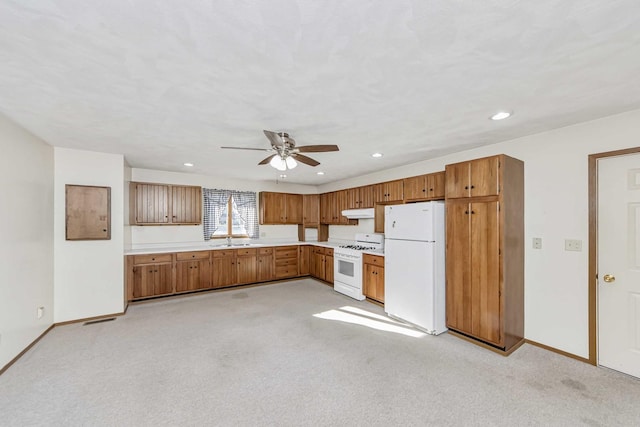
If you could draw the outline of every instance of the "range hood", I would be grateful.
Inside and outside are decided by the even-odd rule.
[[[350,219],[363,219],[374,218],[374,208],[367,208],[363,209],[350,209],[342,211],[342,215]]]

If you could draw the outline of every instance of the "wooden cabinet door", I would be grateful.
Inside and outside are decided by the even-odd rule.
[[[333,197],[334,193],[323,193],[320,197],[320,220],[321,224],[331,224],[333,215]]]
[[[428,197],[426,179],[425,175],[421,175],[404,179],[403,189],[404,193],[404,200],[409,201],[423,200]]]
[[[470,162],[470,171],[469,188],[471,197],[487,196],[499,194],[499,157],[497,156],[474,160]]]
[[[374,208],[374,233],[384,233],[385,213],[385,205],[381,204],[376,204]]]
[[[303,197],[303,224],[309,226],[317,226],[320,222],[320,196],[317,194],[304,194]]]
[[[299,275],[310,275],[310,246],[306,245],[302,245],[298,247],[299,253]]]
[[[324,263],[325,271],[325,275],[324,280],[332,284],[333,284],[334,280],[334,257],[331,255],[325,255]]]
[[[374,203],[384,203],[386,200],[386,193],[385,184],[383,183],[378,183],[380,184],[375,184],[373,185],[373,189]]]
[[[148,297],[158,295],[168,294],[173,292],[172,270],[172,264],[167,263],[165,264],[155,264],[143,265],[134,267],[133,273],[133,298],[139,298]]]
[[[445,171],[441,172],[426,175],[426,192],[428,200],[437,200],[444,199],[445,195]],[[405,193],[406,191],[406,185],[405,187]]]
[[[319,251],[315,251],[313,255],[314,261],[315,272],[314,277],[319,278],[317,279],[325,280],[326,275],[325,272],[325,255],[322,253],[317,252]]]
[[[200,224],[202,216],[202,192],[201,187],[189,186],[171,186],[172,199],[171,208],[172,215],[171,222],[175,224]]]
[[[374,186],[370,185],[359,187],[360,201],[359,208],[374,208]]]
[[[217,288],[231,286],[237,284],[237,278],[236,259],[235,255],[222,257],[216,257],[214,254],[212,269],[212,287]]]
[[[472,299],[470,266],[471,262],[470,242],[471,236],[471,228],[470,203],[456,201],[446,203],[446,310],[447,326],[461,332],[472,333],[471,316],[471,309]]]
[[[274,259],[272,254],[268,255],[259,255],[257,259],[257,278],[258,282],[268,281],[273,280],[275,276],[274,271]]]
[[[347,209],[348,203],[348,190],[341,190],[336,192],[335,201],[335,224],[349,224],[349,219],[341,214],[343,210]]]
[[[285,197],[284,193],[262,192],[260,194],[260,224],[285,224]]]
[[[400,180],[390,181],[385,184],[387,196],[386,202],[402,202],[404,199],[404,190],[403,192],[404,184],[402,179]]]
[[[285,224],[303,224],[303,196],[299,194],[285,194]]]
[[[176,292],[192,291],[211,287],[210,281],[211,277],[209,259],[205,260],[183,261],[176,262]]]
[[[484,202],[482,203],[471,203],[470,208],[471,228],[470,244],[471,258],[470,272],[471,278],[471,333],[481,339],[499,346],[503,346],[503,340],[501,316],[500,262],[499,223],[499,202]]]
[[[470,176],[469,177],[470,171],[469,161],[445,166],[445,192],[446,198],[464,198],[469,197],[470,193],[469,184]]]
[[[133,192],[131,196],[134,201],[132,209],[134,211],[131,219],[133,224],[165,224],[170,222],[169,213],[169,185],[134,183],[130,191]]]
[[[364,269],[363,273],[364,275],[363,292],[365,296],[380,302],[384,302],[384,267],[371,264],[364,264]]]
[[[239,256],[236,258],[237,274],[237,283],[240,284],[255,283],[257,280],[257,256],[253,255],[247,256]]]
[[[347,198],[346,209],[355,209],[360,208],[360,192],[359,188],[350,188],[346,190],[347,194]]]

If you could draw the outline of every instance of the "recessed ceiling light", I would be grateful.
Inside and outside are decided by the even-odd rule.
[[[373,153],[371,156],[375,158],[380,158],[384,155],[381,153]]]
[[[500,111],[491,116],[490,119],[496,121],[505,119],[511,116],[513,114],[510,112]]]
[[[325,173],[321,171],[317,172],[317,175],[324,175]]]
[[[285,178],[288,176],[285,174],[280,174],[279,177],[281,178]]]
[[[185,165],[183,166],[189,167],[193,167],[194,165],[193,163],[187,162],[183,164]]]

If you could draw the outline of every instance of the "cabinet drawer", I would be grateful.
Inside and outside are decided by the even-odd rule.
[[[294,277],[298,275],[298,273],[297,266],[276,266],[276,278]]]
[[[133,258],[134,265],[143,264],[155,263],[172,262],[172,253],[166,253],[164,254],[155,254],[139,255],[135,255]]]
[[[334,252],[334,249],[332,248],[323,248],[325,249],[324,254],[328,256],[333,256]]]
[[[223,258],[234,257],[237,251],[233,250],[214,250],[213,253],[213,257],[216,258]]]
[[[255,248],[249,248],[247,249],[238,249],[237,251],[237,255],[240,256],[256,256],[257,254],[257,249]]]
[[[265,248],[258,248],[258,254],[261,255],[269,255],[273,254],[273,249],[272,247],[269,247]]]
[[[195,251],[193,252],[180,252],[176,253],[176,258],[178,261],[191,260],[195,260],[208,259],[211,252],[207,251]]]
[[[298,261],[297,258],[295,259],[277,259],[275,263],[275,264],[277,267],[282,266],[296,266],[298,265]]]
[[[313,252],[314,254],[323,255],[325,254],[325,248],[323,247],[313,247]]]
[[[367,264],[371,264],[375,265],[384,266],[384,257],[382,256],[373,255],[369,254],[363,254],[363,263]]]
[[[276,259],[287,258],[297,258],[298,254],[297,246],[289,246],[285,247],[277,247],[276,250]]]

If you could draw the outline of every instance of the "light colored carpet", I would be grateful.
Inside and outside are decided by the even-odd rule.
[[[527,345],[506,358],[449,335],[414,337],[397,332],[417,332],[391,321],[374,318],[385,315],[381,307],[349,298],[312,279],[163,300],[131,306],[127,314],[114,321],[85,326],[78,324],[55,328],[0,377],[0,426],[50,425],[54,426],[261,425],[494,425],[499,426],[550,425],[640,425],[640,381]],[[356,324],[347,321],[370,322],[373,326]],[[392,332],[373,328],[395,328]]]

